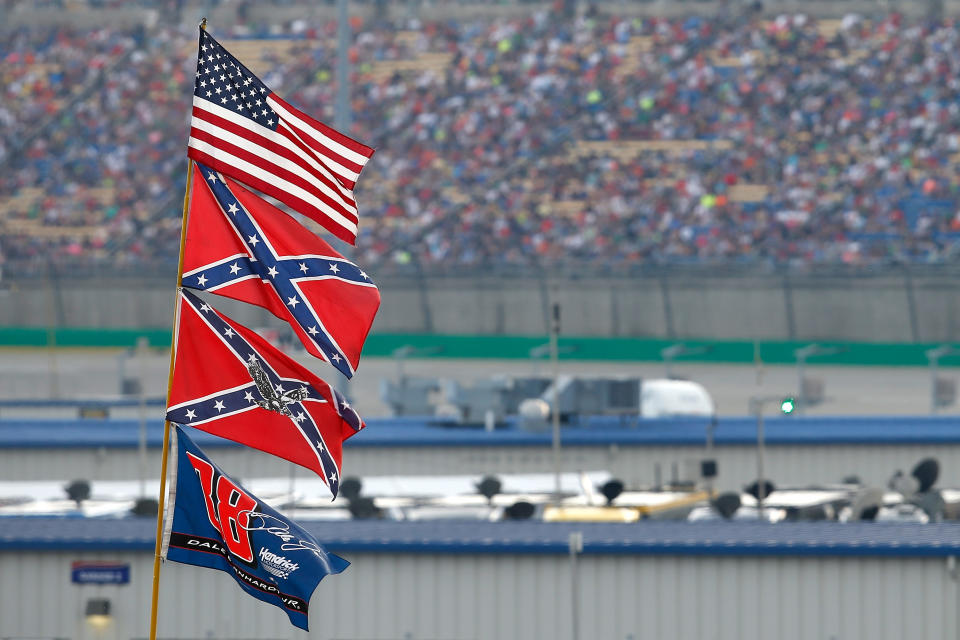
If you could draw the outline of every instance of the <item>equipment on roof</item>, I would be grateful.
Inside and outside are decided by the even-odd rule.
[[[439,379],[433,378],[403,377],[397,382],[384,378],[380,382],[380,397],[383,402],[390,407],[393,416],[429,416],[434,414],[434,407],[435,403],[432,396],[440,390]]]

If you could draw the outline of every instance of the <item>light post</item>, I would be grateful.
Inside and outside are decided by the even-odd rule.
[[[757,424],[757,516],[760,520],[763,516],[763,504],[766,497],[766,488],[764,474],[764,463],[765,445],[764,422],[763,411],[765,404],[772,402],[779,402],[780,411],[785,415],[793,413],[797,407],[797,402],[792,396],[754,396],[749,399],[749,410],[755,415]]]
[[[689,347],[682,343],[677,343],[661,349],[660,354],[665,363],[666,369],[666,378],[673,378],[673,363],[678,357],[705,353],[711,350],[711,346],[705,346]]]
[[[960,353],[959,350],[950,345],[941,345],[941,346],[928,350],[925,353],[929,363],[931,379],[931,400],[930,411],[931,415],[935,415],[942,403],[945,406],[952,403],[955,393],[955,387],[946,385],[942,385],[938,375],[938,370],[939,362],[942,358]],[[941,395],[949,395],[948,401],[941,400]],[[947,394],[943,393],[946,388]]]
[[[552,306],[552,320],[550,330],[549,348],[553,367],[553,389],[551,413],[552,427],[552,445],[554,460],[555,484],[555,503],[559,506],[562,502],[561,479],[561,444],[559,414],[559,353],[558,342],[560,327],[560,304],[555,302]]]
[[[808,396],[808,386],[805,376],[805,368],[806,362],[809,358],[817,356],[832,355],[840,352],[842,350],[837,347],[823,347],[814,343],[794,350],[794,354],[797,362],[797,391],[798,395],[795,410],[799,413],[803,413],[807,405],[812,404],[814,399]],[[815,398],[819,401],[823,398]]]

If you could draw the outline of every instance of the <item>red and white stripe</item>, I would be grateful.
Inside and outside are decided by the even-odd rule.
[[[194,97],[188,153],[190,157],[269,195],[316,221],[340,239],[355,244],[358,228],[358,212],[352,189],[363,167],[375,151],[305,115],[271,94],[266,101],[280,117],[276,131],[200,97]]]

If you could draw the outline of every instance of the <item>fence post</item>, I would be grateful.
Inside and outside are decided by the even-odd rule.
[[[788,272],[785,271],[782,279],[783,287],[784,299],[787,327],[787,338],[792,341],[797,339],[796,321],[794,304],[792,292],[792,284]]]
[[[905,291],[907,300],[911,337],[912,342],[917,343],[920,341],[920,337],[915,293],[912,275],[909,265],[905,264],[903,266],[904,271]]]
[[[659,278],[663,305],[667,337],[672,340],[676,338],[676,333],[675,329],[672,305],[670,296],[668,279],[666,275],[661,274]]]

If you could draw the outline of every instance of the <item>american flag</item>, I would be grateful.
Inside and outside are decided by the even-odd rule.
[[[201,28],[198,61],[188,151],[189,156],[274,198],[316,221],[340,239],[355,245],[358,230],[358,211],[352,188],[374,150],[309,117],[282,100],[216,41],[206,30]]]

